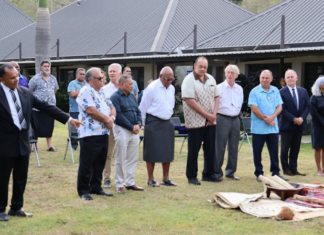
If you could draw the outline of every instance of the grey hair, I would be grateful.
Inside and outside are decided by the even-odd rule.
[[[321,85],[324,83],[324,76],[322,75],[320,75],[314,83],[314,84],[311,89],[312,94],[315,96],[322,96],[322,93],[319,87]]]
[[[263,72],[268,72],[273,79],[273,75],[271,71],[269,70],[262,70],[261,74],[260,72],[260,77]]]
[[[162,68],[160,72],[160,75],[164,75],[166,69],[170,69],[172,72],[173,74],[173,71],[171,67],[167,66],[166,66]]]
[[[116,67],[118,68],[118,72],[122,72],[122,66],[120,64],[116,63],[113,63],[109,65],[108,70],[108,74],[110,69],[110,68],[115,66]]]
[[[120,86],[122,84],[120,83],[126,82],[128,78],[132,78],[132,76],[125,74],[121,75],[118,82]]]
[[[285,78],[288,71],[289,73],[290,71],[294,73],[296,77],[298,77],[296,71],[292,70],[293,69],[288,69],[285,73]]]
[[[76,70],[76,74],[77,74],[81,71],[85,71],[85,69],[83,68],[79,68]]]
[[[101,74],[101,69],[97,67],[91,67],[93,68],[88,69],[85,75],[85,79],[88,83],[89,81],[89,79],[93,79],[93,72],[91,71],[96,70],[98,70]]]
[[[225,71],[224,69],[225,74],[228,68],[232,68],[235,73],[236,74],[240,74],[240,70],[239,70],[238,66],[237,66],[233,64],[229,64],[225,69]]]

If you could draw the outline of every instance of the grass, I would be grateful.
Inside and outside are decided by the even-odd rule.
[[[243,213],[239,210],[223,209],[216,205],[207,202],[215,192],[231,192],[254,193],[263,191],[262,185],[255,180],[252,156],[247,142],[243,144],[239,157],[237,174],[242,180],[237,182],[224,178],[224,182],[216,183],[203,182],[201,186],[188,185],[185,174],[187,147],[186,142],[182,154],[178,154],[183,139],[176,139],[175,161],[171,164],[170,177],[174,182],[178,183],[178,187],[169,187],[151,188],[146,185],[147,178],[145,164],[142,159],[142,145],[140,148],[139,159],[136,169],[136,184],[145,188],[144,192],[126,191],[125,196],[114,193],[114,197],[110,198],[94,195],[94,201],[84,201],[79,198],[76,189],[77,174],[79,159],[79,153],[74,151],[76,164],[72,164],[69,151],[66,162],[63,158],[66,144],[67,126],[55,122],[53,145],[60,150],[56,153],[46,152],[45,138],[39,140],[39,156],[42,167],[38,169],[34,153],[31,154],[28,182],[25,194],[25,210],[34,214],[34,218],[19,218],[11,217],[9,222],[0,222],[0,234],[49,234],[91,235],[96,234],[322,234],[324,223],[323,218],[317,218],[297,223],[278,222],[270,219],[261,219]],[[311,183],[315,181],[320,181],[324,182],[322,178],[316,175],[316,168],[313,155],[313,151],[310,144],[302,144],[299,160],[299,171],[307,174],[307,177],[298,176],[290,177],[290,182],[304,182]],[[270,163],[268,153],[264,150],[263,159],[265,174],[269,173]],[[161,165],[157,164],[154,177],[160,182],[162,173]],[[202,150],[199,157],[199,178],[203,167]],[[115,189],[113,180],[113,187],[105,191],[113,193]]]

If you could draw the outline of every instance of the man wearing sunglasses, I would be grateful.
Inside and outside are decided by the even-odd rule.
[[[172,69],[166,65],[161,71],[158,79],[154,81],[145,89],[141,103],[139,109],[140,107],[142,118],[142,125],[145,125],[144,134],[144,147],[143,160],[146,161],[148,176],[148,185],[154,187],[159,187],[160,185],[155,180],[153,175],[155,163],[162,163],[163,175],[162,184],[168,186],[176,186],[176,184],[169,179],[169,172],[170,164],[174,158],[174,127],[170,120],[173,114],[173,110],[175,103],[175,87],[171,84],[174,79],[174,75]]]
[[[96,194],[106,196],[113,196],[103,191],[101,186],[102,176],[106,160],[108,148],[108,139],[109,131],[112,127],[116,116],[116,111],[110,100],[106,98],[102,90],[102,81],[103,79],[100,68],[90,68],[86,73],[85,78],[88,84],[81,89],[76,100],[79,106],[79,120],[81,120],[85,126],[78,129],[81,149],[80,154],[80,162],[78,176],[77,189],[80,197],[85,200],[94,200],[89,194]]]

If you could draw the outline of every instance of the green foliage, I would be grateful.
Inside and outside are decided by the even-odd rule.
[[[56,94],[56,103],[57,107],[64,111],[65,112],[69,112],[69,98],[67,90],[67,87],[71,80],[67,81],[69,82],[59,82],[59,89]]]

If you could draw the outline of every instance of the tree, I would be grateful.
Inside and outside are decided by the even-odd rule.
[[[283,1],[284,0],[243,0],[242,3],[242,7],[243,7],[255,13],[259,13],[279,3]]]
[[[50,59],[51,50],[50,45],[50,17],[47,0],[39,0],[38,11],[37,9],[36,20],[36,25],[35,46],[35,69],[36,73],[40,73],[40,66],[41,62],[45,60],[49,61]]]

